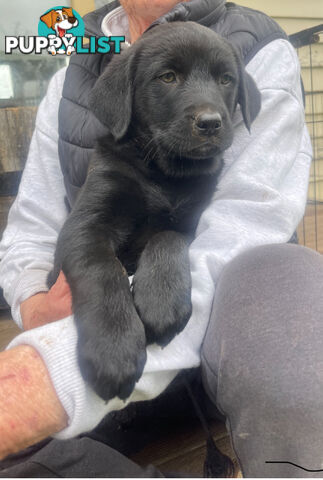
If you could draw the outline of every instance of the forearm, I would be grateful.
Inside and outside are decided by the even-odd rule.
[[[48,317],[49,312],[46,306],[46,301],[47,293],[39,293],[34,295],[21,303],[20,308],[21,316],[24,330],[27,330],[31,328],[35,328],[39,326],[43,325],[47,323],[52,320]]]
[[[44,362],[35,349],[27,345],[21,345],[0,354],[0,458],[3,458],[60,431],[67,426],[67,416],[56,394]]]
[[[44,325],[48,323],[62,319],[72,314],[72,300],[71,293],[63,272],[61,272],[56,282],[48,292],[36,294],[27,299],[20,304],[20,312],[24,330],[28,330],[34,328]]]

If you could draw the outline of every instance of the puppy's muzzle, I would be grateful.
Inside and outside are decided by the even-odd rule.
[[[199,114],[193,118],[193,130],[194,134],[203,137],[208,137],[216,135],[222,127],[222,118],[219,112],[213,111],[204,111]]]

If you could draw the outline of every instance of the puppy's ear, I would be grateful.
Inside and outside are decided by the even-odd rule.
[[[90,95],[89,102],[90,108],[98,119],[108,128],[116,140],[122,139],[126,134],[131,121],[133,97],[135,68],[135,51],[134,46],[128,48],[120,54],[115,54],[113,58],[103,73],[98,79],[95,84]]]
[[[237,59],[239,68],[239,77],[238,98],[238,102],[240,105],[243,118],[245,124],[249,132],[252,123],[255,119],[260,111],[261,105],[261,96],[256,84],[252,77],[246,72],[245,67],[239,53],[235,51],[235,55]]]
[[[68,15],[68,17],[74,17],[74,14],[72,8],[66,7],[65,7],[61,9],[63,10],[62,11]]]
[[[53,10],[52,10],[47,13],[41,16],[40,19],[42,21],[46,24],[48,28],[52,28],[53,24],[53,13],[52,15]]]

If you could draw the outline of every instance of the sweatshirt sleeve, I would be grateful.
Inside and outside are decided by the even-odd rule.
[[[300,78],[300,67],[296,52],[290,43],[285,40],[276,40],[264,47],[247,66],[247,71],[253,76],[261,93],[262,104],[261,111],[251,127],[250,135],[243,124],[241,112],[237,110],[234,120],[235,128],[234,142],[224,157],[225,165],[212,202],[202,215],[198,227],[196,237],[190,248],[193,312],[190,322],[201,324],[201,332],[205,330],[210,316],[214,290],[223,267],[237,255],[249,249],[260,245],[285,243],[290,240],[305,212],[310,168],[312,156],[312,148],[306,125]],[[198,341],[203,341],[201,336]]]
[[[76,332],[72,317],[23,333],[14,340],[10,346],[26,343],[33,345],[44,358],[56,390],[69,418],[69,426],[56,436],[61,439],[71,437],[95,427],[107,412],[123,408],[128,402],[151,399],[163,391],[173,379],[179,370],[198,366],[200,362],[200,350],[208,323],[216,284],[224,265],[243,251],[260,245],[287,242],[292,235],[305,210],[311,154],[311,147],[304,119],[304,110],[300,85],[300,72],[297,57],[291,45],[286,40],[276,40],[260,50],[246,68],[254,78],[261,92],[262,108],[249,134],[243,123],[239,109],[234,117],[235,137],[232,147],[226,152],[224,169],[212,201],[201,217],[195,239],[191,245],[190,252],[193,313],[185,329],[164,348],[151,344],[147,349],[147,362],[142,376],[126,403],[114,398],[106,404],[82,381],[76,358]]]
[[[4,291],[4,296],[11,307],[14,320],[22,329],[22,323],[20,315],[20,303],[34,294],[43,291],[47,291],[46,279],[48,273],[52,268],[56,242],[59,231],[67,216],[67,211],[64,201],[65,189],[58,157],[58,108],[61,97],[66,68],[58,71],[50,81],[47,94],[41,103],[38,110],[35,128],[17,196],[9,212],[8,223],[3,235],[0,245],[0,284]]]

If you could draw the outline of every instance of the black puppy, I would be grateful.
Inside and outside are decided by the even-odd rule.
[[[260,96],[253,80],[246,72],[238,55],[229,43],[207,28],[191,22],[175,22],[154,27],[123,53],[114,57],[94,87],[89,103],[94,113],[109,129],[110,135],[99,140],[88,171],[87,179],[74,208],[62,229],[58,239],[54,270],[48,279],[51,284],[56,280],[59,270],[63,271],[71,288],[76,325],[78,330],[78,356],[82,375],[105,401],[115,396],[125,399],[129,396],[141,374],[146,360],[146,343],[156,342],[163,346],[184,328],[191,314],[191,282],[188,252],[200,216],[212,197],[222,165],[222,153],[231,145],[233,137],[232,117],[238,103],[248,130],[260,107]],[[128,274],[134,274],[132,292],[128,280]]]

